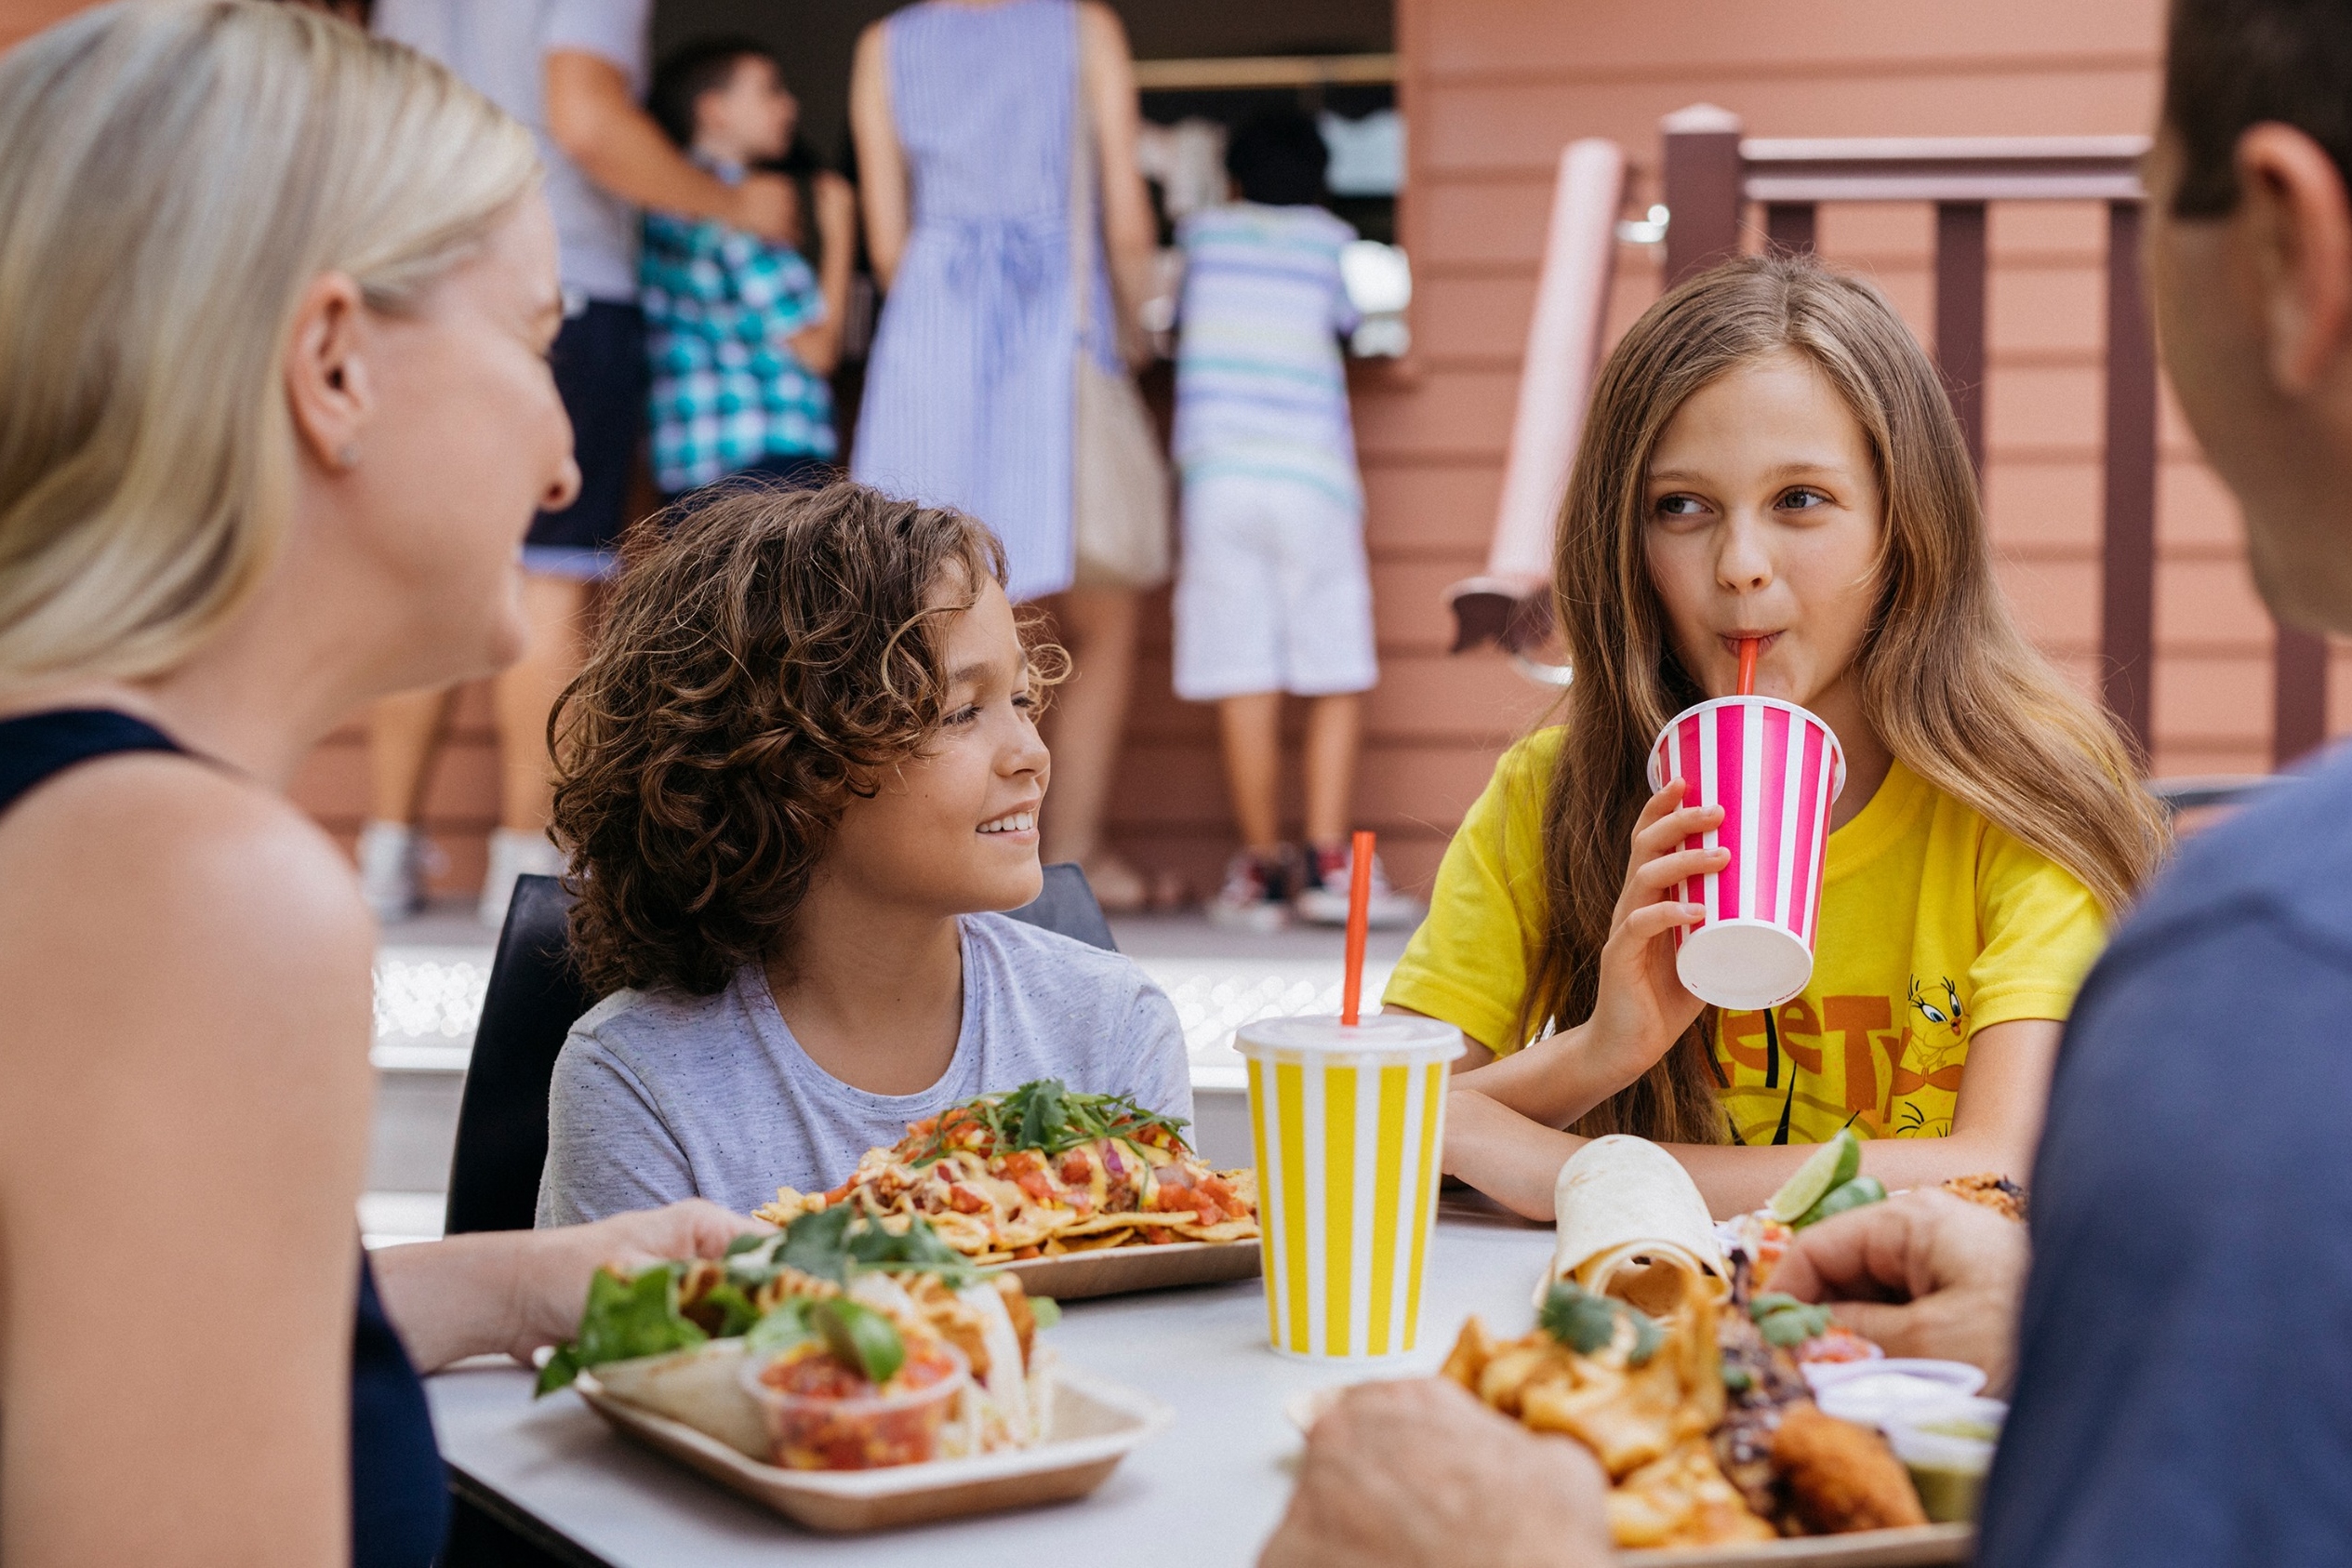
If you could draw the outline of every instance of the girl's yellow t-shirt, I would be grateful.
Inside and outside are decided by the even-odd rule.
[[[2107,932],[2095,898],[2074,875],[1896,762],[1870,803],[1827,839],[1814,977],[1802,994],[1774,1010],[1718,1013],[1712,1056],[1734,1137],[1743,1144],[1819,1142],[1849,1124],[1867,1136],[1947,1136],[1972,1037],[1978,1029],[2024,1018],[2063,1020]],[[1541,805],[1565,731],[1543,729],[1507,752],[1444,855],[1427,917],[1386,987],[1383,1002],[1445,1019],[1502,1054],[1521,1047],[1513,1033],[1543,910]]]

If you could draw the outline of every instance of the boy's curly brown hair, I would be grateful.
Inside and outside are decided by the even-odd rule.
[[[604,626],[584,669],[559,698],[549,724],[557,767],[552,831],[572,860],[571,950],[582,977],[601,995],[629,986],[717,993],[741,965],[764,959],[790,922],[850,797],[871,794],[881,773],[919,754],[944,717],[946,626],[1006,570],[1002,545],[977,520],[844,482],[808,492],[740,483],[633,532]],[[1059,672],[1059,649],[1032,648],[1041,689]]]

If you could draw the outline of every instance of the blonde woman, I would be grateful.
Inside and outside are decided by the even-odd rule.
[[[553,234],[528,133],[434,65],[306,9],[219,0],[90,10],[0,58],[0,1561],[32,1563],[428,1564],[440,1547],[447,1504],[416,1372],[478,1351],[524,1351],[564,1334],[595,1263],[639,1253],[722,1247],[736,1222],[700,1203],[567,1231],[467,1237],[356,1258],[353,1216],[367,1138],[372,926],[346,861],[281,793],[302,757],[346,712],[379,694],[492,671],[520,650],[516,551],[536,506],[563,504],[578,484],[566,423],[543,356],[560,321]]]

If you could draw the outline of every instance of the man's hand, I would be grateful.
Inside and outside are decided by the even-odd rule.
[[[512,1337],[504,1349],[525,1363],[538,1347],[568,1339],[577,1328],[591,1274],[606,1263],[628,1269],[664,1259],[721,1256],[737,1235],[771,1232],[771,1226],[737,1215],[698,1197],[655,1209],[619,1215],[592,1224],[556,1228],[520,1234],[513,1277]]]
[[[790,181],[779,176],[755,173],[732,188],[686,158],[635,100],[628,76],[618,63],[585,50],[554,49],[545,57],[543,87],[547,131],[556,147],[596,185],[633,205],[717,220],[780,244],[798,245],[800,228],[796,197]]]
[[[797,193],[791,179],[774,173],[750,173],[734,188],[730,226],[751,233],[776,244],[798,247],[801,236]]]
[[[1772,1276],[1772,1287],[1808,1301],[1831,1301],[1836,1320],[1897,1355],[1958,1360],[1980,1366],[1988,1375],[1987,1392],[2004,1396],[2013,1372],[2015,1323],[2031,1256],[2025,1228],[1985,1208],[1943,1192],[1924,1189],[1846,1214],[1802,1230]]]
[[[1259,1568],[1602,1568],[1613,1557],[1604,1514],[1605,1480],[1589,1453],[1570,1439],[1533,1434],[1446,1380],[1376,1383],[1353,1390],[1314,1426],[1290,1509],[1265,1548]]]

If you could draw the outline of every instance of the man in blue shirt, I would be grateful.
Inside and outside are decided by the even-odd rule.
[[[2332,1563],[2352,1559],[2352,752],[2338,752],[2311,776],[2192,842],[2120,931],[2077,1001],[2056,1072],[2034,1180],[2031,1270],[2019,1323],[2013,1405],[1989,1484],[1974,1561],[1982,1568],[2152,1568]],[[2352,7],[2342,0],[2173,0],[2162,123],[2146,167],[2149,271],[2164,360],[2189,423],[2244,511],[2256,581],[2283,621],[2352,634]],[[1267,1550],[1268,1568],[1319,1562],[1598,1564],[1608,1561],[1591,1470],[1573,1445],[1527,1436],[1455,1389],[1395,1384],[1349,1402],[1316,1429],[1293,1509]],[[1799,1294],[1858,1298],[1840,1314],[1904,1351],[1967,1356],[2006,1372],[2000,1334],[2025,1258],[1994,1217],[1920,1193],[1808,1229],[1774,1282]]]

